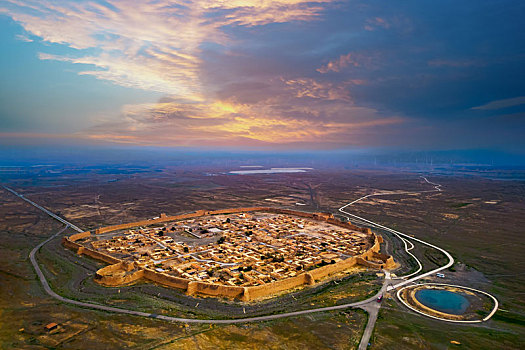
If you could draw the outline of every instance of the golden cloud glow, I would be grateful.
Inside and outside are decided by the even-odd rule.
[[[297,98],[308,97],[316,99],[335,100],[341,100],[352,101],[346,86],[347,84],[338,85],[328,82],[320,82],[313,79],[303,78],[295,79],[284,80],[285,84],[289,87],[290,90],[294,91]]]
[[[358,144],[363,142],[363,135],[386,126],[404,123],[404,118],[381,116],[375,109],[353,106],[347,95],[332,100],[327,92],[322,94],[316,93],[297,93],[305,85],[312,84],[322,91],[338,87],[331,84],[324,84],[306,79],[289,80],[281,79],[281,93],[266,100],[255,103],[239,103],[232,100],[215,100],[190,103],[173,101],[153,104],[127,105],[122,110],[123,122],[116,125],[101,125],[86,131],[83,137],[121,143],[133,142],[138,144],[180,146],[225,145],[240,145],[247,146],[304,144],[323,145],[327,143],[341,145]]]
[[[259,145],[320,144],[350,145],[364,142],[360,132],[404,122],[401,118],[382,115],[374,109],[356,106],[351,95],[351,87],[366,83],[362,78],[338,82],[301,76],[284,76],[273,71],[272,66],[261,68],[249,58],[239,61],[245,65],[228,69],[235,73],[237,68],[242,74],[226,72],[215,81],[209,78],[226,66],[237,56],[243,58],[243,53],[224,50],[217,63],[205,54],[203,47],[212,44],[225,48],[235,39],[228,36],[225,27],[250,27],[294,21],[309,21],[317,19],[330,0],[231,0],[140,1],[112,0],[102,3],[88,1],[68,2],[58,5],[51,1],[7,0],[0,11],[6,13],[23,26],[28,33],[41,38],[45,42],[61,44],[73,49],[70,55],[46,53],[39,53],[39,59],[66,62],[83,67],[79,74],[88,75],[122,86],[164,93],[166,96],[157,103],[129,104],[122,107],[119,115],[101,122],[86,130],[76,133],[74,137],[99,142],[169,146]],[[359,67],[364,58],[349,52],[316,70],[321,73],[338,72],[346,67]],[[320,76],[310,68],[315,76]]]
[[[194,97],[202,95],[202,86],[199,78],[201,45],[206,42],[225,44],[230,40],[220,29],[227,25],[250,26],[313,19],[323,9],[319,4],[329,0],[319,0],[313,3],[306,0],[226,1],[193,0],[183,1],[141,1],[111,0],[105,5],[94,2],[65,2],[59,6],[50,1],[6,0],[0,11],[6,13],[23,26],[26,31],[48,42],[62,44],[74,49],[95,49],[97,53],[89,55],[69,56],[41,53],[40,59],[65,61],[94,67],[79,73],[88,75],[120,85],[182,96],[190,95]]]

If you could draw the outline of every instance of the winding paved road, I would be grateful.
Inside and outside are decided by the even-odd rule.
[[[293,312],[263,316],[252,317],[239,319],[204,319],[182,318],[175,317],[118,308],[97,304],[78,301],[63,297],[54,292],[51,288],[39,266],[35,257],[36,252],[44,245],[56,237],[68,228],[68,225],[35,247],[29,254],[30,260],[47,294],[60,301],[86,308],[94,309],[131,315],[155,318],[173,322],[212,324],[228,324],[241,323],[272,320],[280,318],[298,316],[313,313],[331,311],[359,307],[363,306],[376,300],[378,296],[382,294],[386,285],[386,281],[381,291],[372,297],[358,302],[327,307],[311,309]]]
[[[353,204],[366,198],[373,196],[405,194],[415,194],[433,192],[441,192],[441,185],[429,181],[426,177],[422,177],[426,182],[434,186],[434,190],[415,192],[403,192],[370,194],[359,198],[339,208],[339,211],[345,214],[375,227],[385,230],[394,234],[404,242],[406,253],[413,257],[415,259],[419,266],[418,270],[414,273],[403,277],[407,278],[422,270],[422,264],[410,251],[415,246],[408,240],[412,240],[428,246],[437,250],[444,254],[448,259],[447,264],[432,270],[405,280],[387,288],[388,291],[396,289],[400,287],[414,282],[420,279],[434,274],[448,268],[454,264],[454,259],[447,251],[441,248],[417,238],[408,235],[380,224],[356,215],[347,212],[344,209]],[[408,243],[410,243],[412,247],[408,248]]]
[[[385,280],[381,289],[376,295],[363,301],[327,307],[310,309],[286,313],[237,319],[204,319],[182,318],[143,312],[84,302],[70,299],[60,296],[51,289],[35,258],[36,251],[70,227],[79,232],[84,232],[81,229],[8,187],[2,186],[7,190],[57,220],[65,224],[65,227],[35,247],[30,254],[30,260],[46,292],[54,298],[60,301],[86,308],[131,315],[155,318],[172,322],[216,324],[228,324],[265,321],[288,317],[299,316],[307,314],[360,307],[369,312],[369,318],[358,349],[366,349],[376,321],[381,304],[377,302],[377,297],[383,295],[385,291],[394,290],[445,269],[453,265],[454,260],[448,252],[441,248],[424,241],[392,229],[372,221],[350,213],[344,210],[351,205],[369,197],[387,195],[410,194],[441,191],[441,185],[433,183],[423,177],[426,182],[434,186],[434,190],[418,192],[395,192],[370,194],[359,198],[339,208],[341,213],[392,233],[403,241],[406,253],[413,257],[419,265],[417,271],[402,277],[406,279],[392,286],[389,272],[385,272]],[[415,247],[411,240],[415,241],[433,248],[443,253],[449,259],[448,263],[440,267],[422,274],[410,277],[422,271],[422,264],[410,251]],[[489,320],[493,313],[483,320]],[[495,298],[491,296],[497,302]]]
[[[430,181],[425,177],[422,176],[425,182],[434,186],[434,190],[415,192],[391,192],[370,194],[361,197],[339,208],[339,212],[357,219],[374,227],[380,228],[392,233],[400,239],[404,244],[405,252],[414,258],[418,265],[418,269],[413,273],[404,276],[400,276],[404,281],[386,287],[387,292],[407,285],[425,277],[429,276],[446,269],[454,264],[454,259],[446,250],[424,241],[372,221],[350,213],[344,210],[348,207],[366,198],[374,196],[396,195],[403,194],[416,194],[434,192],[441,192],[441,185]],[[447,264],[427,272],[417,275],[424,268],[418,258],[409,251],[414,248],[414,244],[410,240],[418,242],[431,247],[443,253],[448,259]],[[364,332],[359,346],[359,350],[363,350],[367,348],[374,326],[381,303],[377,303],[376,307],[361,307],[369,312],[369,319],[366,328]],[[482,291],[478,291],[487,295],[493,299],[495,306],[489,315],[482,320],[475,322],[481,322],[489,320],[495,313],[499,305],[497,300],[494,296]],[[387,285],[386,281],[391,277],[387,274],[384,286]],[[398,297],[404,305],[408,306],[399,296],[397,292]],[[449,321],[449,320],[437,318],[443,321]],[[418,311],[412,308],[408,307],[414,311]]]
[[[265,321],[288,317],[299,316],[307,314],[345,309],[350,308],[362,307],[370,303],[376,302],[377,297],[383,293],[383,290],[386,286],[386,280],[381,291],[372,297],[358,302],[327,307],[310,309],[293,312],[263,316],[251,317],[239,319],[204,319],[182,318],[143,312],[132,310],[117,308],[109,306],[79,301],[63,297],[53,291],[50,286],[38,264],[35,255],[40,248],[70,227],[80,232],[84,231],[62,218],[39,205],[13,190],[5,186],[2,186],[7,190],[22,199],[41,210],[50,216],[66,225],[65,227],[47,239],[36,246],[30,253],[30,260],[46,293],[52,297],[62,302],[82,307],[104,311],[138,316],[149,317],[173,322],[215,324],[228,324],[252,322]]]

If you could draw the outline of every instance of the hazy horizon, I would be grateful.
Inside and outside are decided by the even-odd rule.
[[[525,154],[490,150],[439,150],[417,151],[380,149],[333,150],[313,151],[302,150],[282,151],[219,149],[213,150],[202,148],[160,147],[85,146],[67,147],[49,146],[36,148],[28,146],[21,147],[3,146],[0,150],[0,166],[20,166],[25,167],[49,165],[66,165],[79,166],[100,165],[115,166],[124,165],[133,166],[142,165],[149,166],[192,165],[216,167],[238,167],[244,165],[260,165],[264,167],[281,166],[309,166],[342,168],[359,166],[372,167],[401,167],[418,168],[476,166],[497,168],[502,167],[525,167]]]

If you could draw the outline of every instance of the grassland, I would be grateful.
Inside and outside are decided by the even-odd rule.
[[[443,192],[372,199],[347,209],[354,213],[431,242],[448,250],[458,261],[440,282],[460,284],[489,291],[503,303],[491,322],[477,326],[457,326],[431,320],[411,313],[395,301],[387,299],[375,329],[372,348],[452,348],[451,340],[458,340],[464,348],[520,348],[524,333],[525,303],[522,287],[525,283],[523,252],[524,240],[521,227],[525,227],[525,183],[517,181],[497,181],[474,177],[436,176],[428,178],[443,185]],[[29,263],[28,254],[35,245],[60,229],[60,225],[8,193],[2,192],[0,206],[0,292],[7,297],[0,300],[0,348],[36,348],[107,349],[127,347],[140,349],[219,348],[354,348],[367,316],[356,310],[254,324],[222,327],[188,326],[129,316],[116,315],[62,305],[45,295]],[[119,171],[108,174],[89,171],[38,177],[33,173],[3,180],[33,200],[64,216],[79,226],[87,229],[156,216],[161,212],[173,214],[204,208],[215,209],[269,203],[264,199],[270,198],[296,209],[293,203],[300,201],[306,204],[301,210],[333,211],[349,201],[378,190],[395,190],[420,191],[429,189],[417,174],[375,171],[331,170],[292,174],[245,176],[223,175],[224,169],[171,169],[163,168],[119,175]],[[66,296],[144,310],[207,317],[238,317],[347,302],[370,294],[377,288],[372,275],[362,275],[282,296],[267,303],[241,306],[235,302],[187,297],[180,292],[149,284],[104,289],[94,284],[90,275],[100,264],[64,249],[55,241],[44,247],[37,256],[55,289]],[[388,248],[403,265],[398,274],[412,272],[416,266],[402,252],[402,247],[394,238],[388,237]],[[425,270],[442,262],[443,256],[417,245],[413,252],[424,262]],[[44,333],[42,326],[50,322],[62,323],[64,329],[55,337]]]
[[[147,282],[143,282],[128,286],[109,288],[101,286],[93,281],[93,273],[102,266],[96,261],[84,256],[78,256],[73,252],[62,247],[58,238],[41,249],[37,257],[49,282],[53,289],[62,295],[72,299],[88,301],[141,311],[183,317],[218,318],[246,317],[294,311],[316,307],[324,307],[353,302],[365,299],[375,294],[380,287],[380,283],[375,273],[356,270],[354,274],[334,276],[330,281],[320,283],[314,287],[305,288],[260,302],[243,303],[234,300],[193,297],[185,295],[182,291],[157,285]]]
[[[522,327],[503,323],[495,319],[479,325],[459,325],[435,320],[410,313],[396,301],[391,299],[385,301],[379,315],[374,334],[371,340],[372,344],[371,349],[452,349],[456,347],[467,349],[519,349],[523,337]],[[455,345],[450,342],[455,341],[462,344]]]

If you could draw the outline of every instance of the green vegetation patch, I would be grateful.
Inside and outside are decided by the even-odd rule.
[[[457,203],[453,203],[449,204],[449,207],[452,208],[462,208],[470,205],[474,203],[468,202],[459,202]]]
[[[494,320],[517,325],[521,326],[525,326],[525,317],[521,315],[515,313],[507,312],[503,312],[498,310],[493,316],[492,319]]]
[[[442,253],[434,249],[431,249],[425,248],[424,253],[425,258],[429,260],[431,262],[438,266],[442,266],[448,262],[448,258]]]

